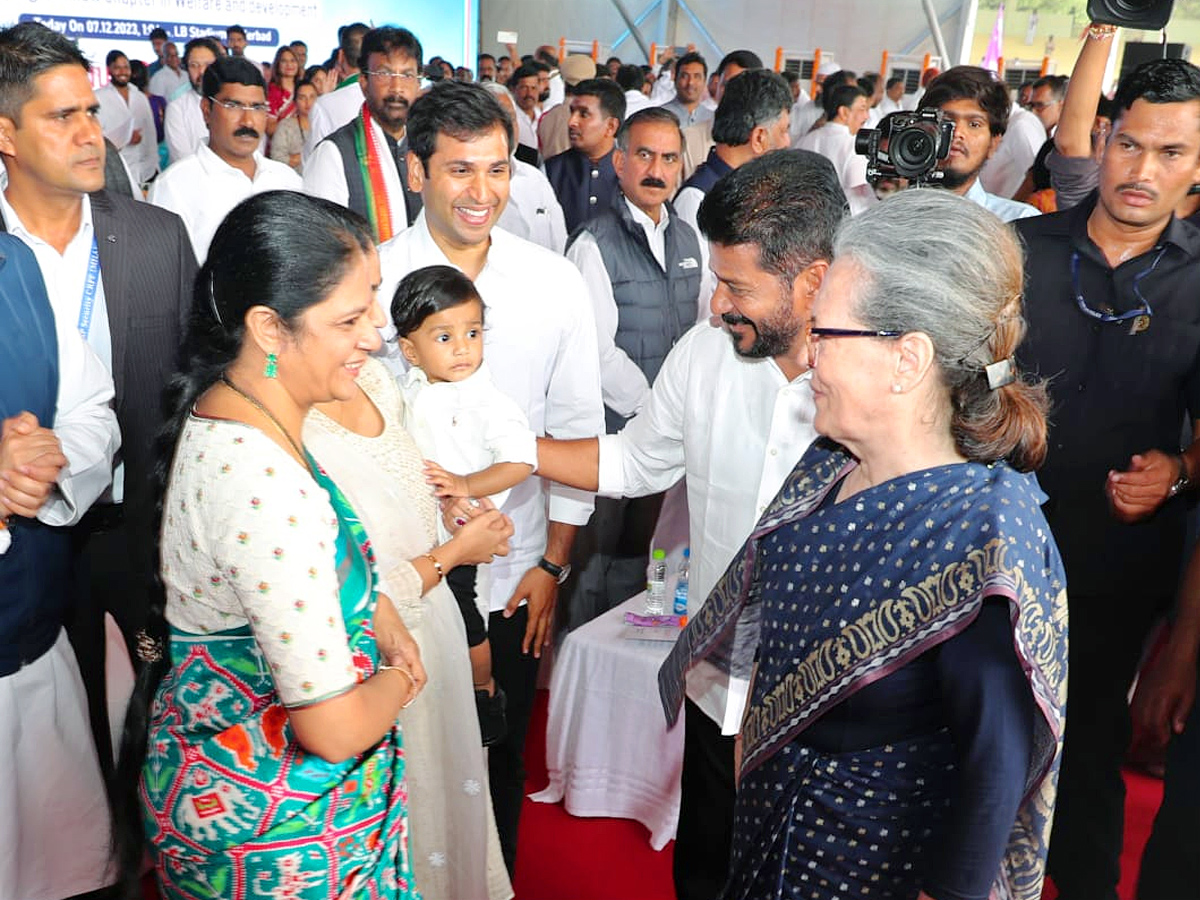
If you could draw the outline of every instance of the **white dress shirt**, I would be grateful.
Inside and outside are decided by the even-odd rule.
[[[819,153],[830,159],[838,175],[852,215],[862,212],[879,201],[867,179],[867,157],[855,153],[855,137],[846,125],[836,122],[828,122],[820,128],[805,135],[797,144],[798,148]]]
[[[759,518],[816,435],[812,425],[815,410],[808,372],[789,382],[773,359],[748,359],[737,355],[726,330],[704,321],[684,335],[666,358],[642,411],[620,433],[599,438],[599,492],[606,496],[643,496],[668,489],[686,475],[690,533],[691,585],[688,614],[695,616]],[[703,661],[687,674],[688,696],[729,735],[739,729],[747,683],[730,677]]]
[[[712,120],[715,112],[698,103],[692,112],[676,98],[672,98],[662,104],[662,108],[673,112],[680,121],[681,127],[686,127],[700,122]]]
[[[207,144],[202,144],[193,155],[170,166],[152,185],[148,201],[180,216],[186,226],[197,260],[204,261],[215,232],[227,214],[242,201],[253,195],[271,190],[301,191],[303,186],[300,176],[287,165],[267,158],[258,152],[254,152],[255,172],[253,178],[221,159]]]
[[[898,101],[893,101],[890,97],[885,94],[880,101],[877,107],[881,114],[881,118],[894,112],[903,111],[902,103]]]
[[[565,250],[567,233],[564,214],[552,186],[543,172],[538,168],[513,157],[510,161],[511,175],[508,201],[498,220],[498,227],[561,255]]]
[[[515,113],[517,129],[517,143],[527,146],[535,150],[539,150],[539,142],[537,132],[537,127],[541,117],[541,110],[535,107],[535,111],[532,117],[518,107]]]
[[[95,95],[100,107],[99,117],[105,135],[117,148],[132,173],[137,184],[142,185],[151,179],[158,168],[157,132],[153,112],[146,96],[137,88],[131,84],[127,87],[128,98],[123,97],[114,85],[110,84],[95,91]],[[135,131],[140,132],[140,140],[135,144],[131,142]]]
[[[597,436],[605,432],[595,331],[583,279],[567,259],[495,227],[484,268],[474,282],[485,304],[485,357],[497,387],[517,403],[535,434],[567,439]],[[547,487],[540,478],[529,478],[514,488],[503,509],[516,526],[509,555],[492,562],[493,588],[488,605],[492,612],[503,610],[523,574],[536,564],[545,549],[547,519],[565,524],[586,525],[593,507],[592,494],[558,485]],[[379,247],[382,275],[381,298],[391,298],[399,279],[415,269],[430,265],[453,265],[433,240],[423,211],[413,226]]]
[[[640,410],[651,388],[641,369],[615,342],[619,318],[619,310],[615,301],[610,278],[597,242],[585,225],[567,251],[566,256],[579,269],[587,286],[596,325],[602,394],[605,405],[627,418]],[[665,205],[661,210],[659,224],[655,222],[646,214],[623,196],[622,201],[645,233],[651,252],[660,268],[665,270],[665,232],[670,219]]]
[[[640,91],[628,90],[624,92],[626,102],[626,110],[625,117],[626,119],[637,112],[653,105],[648,97]]]
[[[716,287],[716,280],[710,268],[710,248],[708,240],[702,234],[698,226],[698,209],[706,194],[697,187],[692,186],[683,188],[673,201],[673,206],[678,217],[692,228],[697,237],[701,253],[702,281],[698,298],[697,321],[707,320],[711,313],[711,299]]]
[[[189,82],[188,74],[184,69],[174,70],[165,65],[151,77],[149,83],[149,93],[169,99],[179,87]]]
[[[364,93],[356,79],[317,99],[309,115],[310,132],[306,138],[302,155],[302,164],[306,166],[316,147],[325,137],[351,121],[358,113],[364,104]]]
[[[973,184],[963,196],[967,199],[991,211],[1003,221],[1008,222],[1041,214],[1035,207],[1022,202],[995,196],[985,191],[977,177]]]
[[[350,194],[341,153],[337,145],[330,141],[323,141],[311,152],[303,166],[303,191],[312,196],[319,197],[344,206],[348,206]],[[397,167],[393,162],[382,127],[373,117],[370,124],[374,138],[381,151],[381,169],[394,235],[407,227],[408,217],[404,193]],[[354,161],[352,171],[358,169],[358,162]]]
[[[189,89],[168,103],[164,118],[164,139],[168,147],[169,160],[172,164],[195,153],[198,147],[208,142],[208,128],[203,116],[200,94],[193,89]]]
[[[1046,129],[1037,116],[1013,103],[1006,131],[996,151],[981,170],[979,178],[985,190],[1001,198],[1011,198],[1020,187],[1040,150],[1047,138]]]
[[[2,193],[7,188],[7,173],[0,173],[0,209],[8,232],[19,239],[31,249],[37,259],[54,313],[60,347],[69,346],[75,342],[62,337],[63,330],[67,329],[79,334],[82,304],[93,240],[99,236],[95,235],[89,196],[82,196],[81,222],[78,230],[61,254],[50,244],[28,230]],[[110,379],[113,366],[111,334],[103,281],[102,277],[97,279],[86,344]],[[111,480],[111,491],[106,498],[118,503],[123,500],[124,467],[120,465],[103,480],[106,486]],[[90,381],[95,381],[94,370],[89,359],[81,363],[85,377]],[[52,514],[58,517],[79,507],[78,501],[70,500],[67,506]],[[86,465],[84,456],[80,456],[81,465]]]

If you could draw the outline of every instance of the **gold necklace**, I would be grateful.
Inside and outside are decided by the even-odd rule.
[[[307,455],[301,446],[297,444],[288,432],[275,416],[258,400],[232,383],[226,374],[222,373],[221,380],[226,386],[249,403],[265,416],[277,429],[282,435],[290,446],[298,459],[308,469]]]

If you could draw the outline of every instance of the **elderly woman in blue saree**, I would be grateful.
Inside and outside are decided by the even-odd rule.
[[[407,900],[417,896],[408,861],[404,757],[396,715],[425,682],[419,653],[378,582],[368,538],[346,498],[302,444],[302,422],[312,404],[352,397],[358,372],[379,341],[382,313],[375,301],[380,266],[366,222],[334,204],[286,191],[255,195],[233,210],[219,228],[197,282],[183,369],[169,389],[174,413],[162,442],[161,604],[151,609],[138,645],[143,664],[127,722],[121,772],[122,863],[127,874],[137,877],[143,841],[149,843],[161,895],[167,898],[269,898]]]
[[[944,191],[906,191],[842,225],[829,271],[813,304],[809,351],[819,439],[807,451],[698,615],[690,622],[659,676],[668,719],[677,716],[686,664],[704,657],[753,680],[738,743],[740,764],[730,876],[722,897],[923,900],[1035,900],[1040,896],[1060,751],[1066,674],[1065,582],[1060,557],[1039,507],[1044,499],[1031,473],[1046,455],[1045,391],[1013,370],[1012,356],[1025,330],[1020,311],[1022,255],[1014,237],[991,213]]]

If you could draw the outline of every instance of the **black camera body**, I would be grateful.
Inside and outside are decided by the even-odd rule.
[[[881,120],[877,128],[858,130],[855,144],[856,154],[867,156],[867,178],[873,184],[883,178],[905,178],[915,185],[941,180],[944,173],[937,168],[939,162],[948,156],[954,133],[954,123],[946,120],[940,110],[927,108],[915,111],[901,111],[890,113]]]

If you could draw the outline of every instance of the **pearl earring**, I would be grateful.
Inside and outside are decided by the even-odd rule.
[[[894,383],[891,388],[893,393],[901,393],[902,389],[901,385],[897,383]]]

